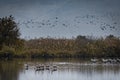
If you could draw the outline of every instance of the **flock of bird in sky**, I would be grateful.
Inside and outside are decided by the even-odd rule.
[[[109,30],[107,29],[112,30],[117,30],[118,25],[118,21],[116,20],[114,19],[116,19],[116,15],[112,14],[108,14],[110,13],[107,14],[102,16],[101,17],[96,15],[92,15],[88,14],[83,16],[76,16],[73,18],[71,18],[72,22],[73,23],[69,23],[69,21],[61,21],[60,17],[57,17],[57,16],[51,19],[46,20],[44,19],[45,20],[40,20],[36,21],[36,19],[32,19],[27,21],[19,22],[19,25],[23,25],[28,28],[32,28],[36,27],[41,28],[45,26],[47,26],[51,28],[58,27],[56,26],[60,25],[67,28],[68,27],[69,29],[69,26],[75,27],[75,26],[80,27],[81,27],[80,24],[84,24],[82,23],[89,25],[99,26],[99,27],[102,31]],[[109,18],[107,19],[111,20],[109,23],[104,20],[105,18]],[[74,26],[73,25],[74,23]]]

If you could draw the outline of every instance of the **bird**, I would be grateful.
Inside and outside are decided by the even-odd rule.
[[[58,17],[54,18],[57,19],[58,19]]]
[[[55,64],[52,68],[52,71],[57,71],[57,66]]]
[[[50,66],[48,65],[46,65],[46,70],[50,70]]]
[[[108,59],[102,59],[103,64],[104,63],[107,63],[108,61]]]
[[[117,62],[120,63],[120,59],[118,58],[117,57]]]
[[[44,70],[44,66],[42,65],[36,65],[35,70],[35,71],[39,71]]]
[[[29,68],[28,64],[26,64],[24,65],[26,70],[28,70],[28,66]]]
[[[96,63],[98,60],[99,59],[91,59],[91,62]]]

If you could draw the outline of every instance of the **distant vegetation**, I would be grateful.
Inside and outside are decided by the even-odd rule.
[[[16,58],[94,58],[92,57],[99,58],[111,58],[120,57],[120,40],[119,38],[112,35],[110,35],[105,38],[100,38],[98,39],[90,37],[82,36],[80,35],[75,38],[71,39],[63,39],[45,38],[36,39],[26,40],[20,39],[19,36],[20,36],[19,29],[12,16],[10,16],[8,17],[0,18],[0,59],[4,58],[7,59],[15,57]]]
[[[48,38],[34,39],[26,41],[25,42],[24,49],[24,53],[22,54],[27,54],[25,55],[33,58],[40,57],[65,57],[69,58],[73,57],[78,58],[88,58],[92,57],[93,59],[93,57],[100,58],[106,58],[110,57],[111,58],[120,57],[120,39],[116,37],[115,37],[112,35],[107,36],[106,38],[94,39],[89,37],[88,39],[86,36],[84,36],[78,35],[80,36],[76,36],[78,37],[74,39],[58,39]]]

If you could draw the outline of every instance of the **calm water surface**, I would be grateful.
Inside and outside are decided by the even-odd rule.
[[[69,59],[40,59],[38,60],[20,60],[4,61],[0,61],[0,80],[120,80],[120,64],[110,64],[94,63],[94,64],[92,63],[88,60]],[[40,65],[38,66],[44,66],[44,69],[40,70],[37,70],[36,66]],[[49,69],[46,69],[46,66],[49,66]],[[52,66],[56,66],[55,68]]]

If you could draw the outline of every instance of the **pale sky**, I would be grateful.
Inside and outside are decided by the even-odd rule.
[[[20,27],[21,37],[24,38],[30,39],[31,38],[48,37],[46,36],[61,38],[65,37],[66,38],[70,38],[75,37],[79,35],[94,36],[99,36],[97,37],[105,36],[111,34],[115,35],[120,37],[120,0],[0,0],[0,17],[2,17],[12,15],[14,16],[17,23],[19,22],[19,24],[18,26]]]

